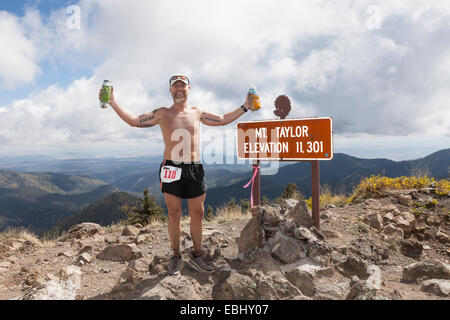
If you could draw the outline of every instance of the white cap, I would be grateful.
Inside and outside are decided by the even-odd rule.
[[[171,87],[176,81],[181,81],[185,83],[186,84],[190,84],[189,78],[187,76],[179,74],[180,75],[175,75],[170,78],[169,83]]]

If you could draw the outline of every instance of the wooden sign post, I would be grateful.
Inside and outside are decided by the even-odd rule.
[[[243,122],[237,123],[237,142],[238,158],[255,160],[258,165],[260,160],[283,161],[311,161],[312,177],[312,209],[315,226],[320,230],[319,201],[320,192],[319,167],[319,160],[331,160],[333,156],[332,118],[328,117],[322,118],[309,118]],[[259,169],[254,182],[254,206],[258,206],[260,197],[259,178]]]

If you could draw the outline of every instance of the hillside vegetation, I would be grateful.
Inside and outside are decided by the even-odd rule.
[[[0,231],[10,227],[24,227],[36,233],[41,234],[54,227],[56,223],[72,215],[85,206],[110,193],[120,190],[115,187],[110,185],[101,180],[79,176],[75,176],[55,173],[23,173],[4,170],[0,170]]]
[[[209,209],[214,212],[206,217],[203,226],[203,247],[206,261],[217,266],[219,270],[211,275],[194,272],[186,264],[179,276],[168,276],[167,272],[171,251],[166,221],[150,219],[148,224],[132,224],[127,219],[107,227],[92,223],[77,224],[53,240],[39,239],[29,232],[9,230],[0,235],[0,299],[63,299],[96,300],[131,299],[258,300],[421,300],[450,299],[450,266],[448,262],[450,255],[450,215],[449,180],[436,180],[425,177],[404,177],[396,179],[379,176],[370,176],[361,181],[350,196],[335,194],[325,187],[321,195],[321,230],[313,227],[312,218],[295,184],[287,184],[275,203],[268,201],[253,218],[248,209],[248,203],[232,199],[225,205]],[[188,261],[192,247],[189,218],[185,216],[181,223],[181,253],[184,261]],[[155,202],[149,201],[150,206],[156,206]]]

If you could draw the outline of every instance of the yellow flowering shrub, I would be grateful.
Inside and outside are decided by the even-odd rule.
[[[445,195],[449,195],[450,193],[450,180],[446,179],[443,179],[436,182],[436,194],[443,196]]]
[[[312,209],[312,197],[311,197],[307,199],[305,199],[306,204],[307,204],[309,209]]]
[[[347,196],[342,194],[340,194],[334,195],[329,192],[325,192],[319,195],[319,204],[320,208],[325,208],[327,204],[332,204],[338,207],[343,207],[347,202]],[[312,197],[309,198],[304,200],[310,209],[312,209]]]
[[[379,197],[383,195],[386,190],[417,189],[428,187],[434,182],[437,194],[442,196],[450,194],[450,180],[444,179],[437,181],[432,177],[425,176],[423,177],[417,177],[413,176],[409,177],[404,176],[395,178],[384,177],[372,175],[368,178],[365,178],[356,188],[352,195],[349,197],[348,202],[357,202],[370,197]]]

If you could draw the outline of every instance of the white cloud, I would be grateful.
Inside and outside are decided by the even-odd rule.
[[[168,90],[168,79],[171,74],[183,71],[191,75],[192,85],[190,102],[212,112],[226,113],[242,105],[249,84],[255,84],[261,94],[263,109],[258,113],[245,115],[241,120],[273,118],[273,102],[278,94],[287,94],[291,99],[293,108],[290,117],[333,116],[336,134],[402,135],[449,136],[450,110],[446,104],[450,97],[448,86],[450,74],[449,43],[442,40],[450,37],[450,7],[446,0],[427,3],[420,1],[266,1],[214,2],[204,0],[187,3],[183,1],[118,1],[81,0],[79,4],[83,18],[80,30],[68,30],[66,8],[62,8],[43,18],[38,11],[28,10],[18,23],[15,17],[8,23],[21,32],[24,40],[34,50],[29,61],[47,60],[59,65],[90,67],[93,74],[77,80],[66,89],[56,85],[32,94],[26,99],[14,102],[0,109],[0,139],[11,145],[59,145],[67,147],[81,144],[162,145],[159,129],[142,130],[128,127],[110,109],[101,110],[96,99],[102,79],[109,76],[115,86],[117,99],[126,109],[137,115],[172,103]],[[380,29],[372,30],[367,28],[368,15],[367,8],[372,5],[378,6],[380,15]],[[22,82],[34,78],[38,69],[28,78],[21,76]]]
[[[24,35],[24,31],[19,22],[17,17],[5,11],[0,11],[0,42],[2,45],[0,52],[0,88],[7,89],[11,89],[21,84],[31,82],[40,71],[37,62],[37,49],[29,39]]]

